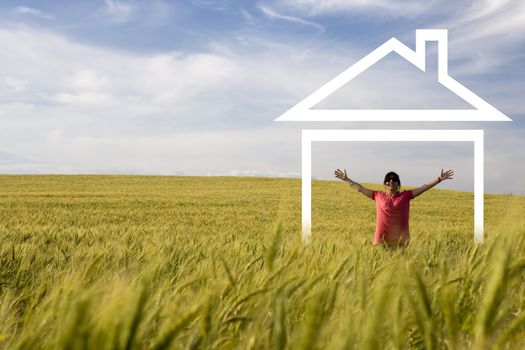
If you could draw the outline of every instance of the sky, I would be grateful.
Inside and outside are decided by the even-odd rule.
[[[525,91],[525,1],[518,0],[469,0],[458,2],[439,0],[321,0],[225,1],[203,0],[175,1],[162,0],[30,1],[0,0],[0,172],[4,174],[92,174],[211,175],[301,177],[301,129],[483,129],[485,133],[485,191],[489,193],[525,194],[525,110],[523,103]],[[448,29],[450,75],[514,121],[502,122],[275,122],[277,117],[393,36],[414,50],[416,29]],[[379,184],[390,169],[399,172],[403,185],[417,186],[436,178],[442,168],[456,170],[455,179],[438,185],[444,188],[473,192],[473,144],[468,142],[318,142],[312,146],[313,177],[333,181],[334,168],[345,168],[354,181]],[[469,108],[470,106],[436,82],[436,46],[427,45],[428,70],[424,73],[393,53],[319,104],[324,108]]]

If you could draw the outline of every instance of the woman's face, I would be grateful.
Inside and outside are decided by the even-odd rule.
[[[398,181],[393,179],[389,179],[386,183],[385,181],[385,188],[391,193],[395,193],[399,191],[400,187],[400,185]]]

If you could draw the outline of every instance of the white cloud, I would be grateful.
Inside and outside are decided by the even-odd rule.
[[[456,59],[465,60],[459,70],[463,73],[475,73],[503,67],[513,61],[523,56],[519,49],[525,42],[523,34],[525,30],[525,2],[518,0],[483,0],[471,2],[469,7],[450,15],[433,21],[434,25],[449,29],[450,49]]]
[[[111,22],[118,25],[131,23],[146,27],[161,27],[170,23],[177,14],[177,5],[163,0],[138,1],[120,0],[104,0],[104,5],[99,9],[99,14]]]
[[[486,18],[500,11],[505,9],[509,4],[513,3],[513,0],[479,0],[472,2],[469,8],[469,12],[462,16],[462,22],[470,22],[481,19]]]
[[[123,23],[128,22],[132,18],[136,11],[136,8],[132,5],[128,3],[123,2],[119,0],[105,0],[105,5],[104,9],[105,13],[110,19],[116,23]]]
[[[272,134],[257,129],[263,124],[271,124],[279,110],[274,105],[285,98],[281,91],[292,90],[294,74],[287,73],[284,63],[264,62],[265,58],[226,56],[213,53],[184,54],[171,52],[143,55],[115,51],[75,43],[53,33],[27,29],[0,29],[0,45],[13,49],[1,53],[0,77],[17,71],[17,81],[27,82],[23,91],[16,91],[5,83],[0,102],[0,134],[3,151],[34,160],[47,172],[97,172],[139,172],[160,173],[185,172],[191,174],[226,173],[235,169],[266,172],[273,168],[270,159],[280,152],[282,141],[290,138],[278,132]],[[0,169],[5,172],[18,171],[39,172],[25,161],[18,167],[13,164]],[[294,168],[285,166],[284,172],[293,172]],[[253,131],[245,131],[246,126],[253,126]],[[3,82],[13,84],[13,78]]]
[[[16,146],[9,153],[16,155],[24,155],[24,159],[31,159],[39,164],[45,164],[45,168],[25,170],[38,173],[46,172],[69,173],[123,173],[208,175],[265,176],[279,177],[290,175],[295,177],[300,164],[299,158],[294,155],[299,153],[300,138],[298,134],[291,138],[293,144],[292,153],[278,155],[286,164],[273,171],[276,157],[283,145],[283,140],[289,138],[290,129],[286,130],[275,128],[261,128],[249,130],[173,132],[152,136],[131,135],[89,136],[73,136],[60,129],[50,129],[45,133],[35,137],[41,142],[47,142],[43,147],[35,148],[33,143],[21,140],[14,140],[10,136],[7,143]],[[17,169],[15,161],[8,164],[0,164],[0,172],[11,172],[10,169]],[[24,160],[18,168],[27,167],[30,162]]]
[[[184,117],[190,120],[193,107],[201,114],[205,112],[212,114],[215,110],[220,110],[221,106],[199,111],[197,105],[207,100],[206,104],[211,104],[220,89],[237,80],[235,72],[237,68],[230,58],[212,54],[202,54],[186,55],[175,53],[163,53],[148,55],[129,54],[77,44],[52,33],[27,29],[10,30],[0,29],[0,44],[12,48],[1,53],[2,65],[0,69],[0,76],[4,76],[4,85],[7,89],[4,95],[4,100],[30,102],[38,105],[41,110],[57,116],[68,115],[68,124],[80,116],[86,115],[93,119],[103,116],[112,115],[117,119],[121,116],[133,116],[137,123],[146,123],[149,116],[166,120]],[[14,93],[20,91],[25,86],[24,96]],[[17,72],[16,80],[10,76],[11,72]],[[142,126],[129,125],[138,128]]]
[[[10,77],[26,82],[24,90],[17,92],[4,81],[0,104],[0,137],[2,141],[0,152],[13,155],[12,159],[21,159],[0,165],[0,172],[120,173],[177,174],[199,175],[214,174],[264,175],[297,174],[300,170],[300,128],[334,128],[334,125],[288,124],[272,122],[279,115],[367,53],[350,48],[319,51],[311,45],[291,47],[275,41],[256,43],[255,47],[265,47],[264,51],[236,54],[234,50],[188,54],[173,52],[138,54],[79,44],[54,33],[27,29],[0,29],[0,45],[11,49],[0,52],[0,77]],[[507,191],[506,182],[498,178],[496,185],[494,191]],[[428,172],[412,178],[411,183],[427,181]],[[373,89],[384,77],[370,79],[366,86]],[[363,156],[374,157],[374,152],[365,152]],[[426,91],[416,91],[416,98]]]
[[[72,86],[77,89],[80,90],[97,91],[102,90],[110,84],[108,76],[102,73],[95,70],[83,68],[76,71],[72,77]]]
[[[322,32],[324,31],[324,27],[314,22],[305,20],[298,17],[290,16],[281,14],[277,12],[273,9],[265,5],[259,4],[258,7],[264,14],[270,18],[282,20],[309,26],[316,28],[318,31]]]
[[[86,92],[82,93],[59,93],[50,99],[62,104],[71,106],[75,105],[98,106],[103,106],[110,101],[111,97],[109,95],[91,92]]]
[[[324,16],[356,15],[364,12],[371,21],[380,20],[386,17],[404,17],[410,20],[417,19],[419,28],[440,28],[449,29],[450,44],[449,46],[457,65],[456,73],[469,75],[485,72],[499,68],[522,58],[522,53],[518,50],[525,42],[525,1],[519,0],[473,0],[458,2],[451,2],[447,0],[433,0],[429,1],[409,0],[357,0],[353,1],[343,0],[277,0],[272,3],[288,16],[308,16],[314,18]],[[407,32],[406,37],[400,39],[413,40],[413,32]],[[402,23],[402,27],[413,27],[413,23]]]
[[[248,25],[253,26],[255,25],[256,21],[255,17],[249,12],[246,10],[241,8],[240,11],[240,12],[242,16],[245,20]]]
[[[494,193],[502,192],[525,195],[525,153],[518,151],[525,148],[525,141],[523,128],[511,127],[507,129],[493,130],[487,130],[485,137],[485,175],[486,191]]]
[[[20,79],[15,78],[11,76],[5,76],[3,80],[4,80],[5,85],[7,85],[12,91],[16,93],[21,92],[25,89],[27,85],[27,81]]]
[[[25,7],[21,6],[15,8],[14,11],[16,14],[33,16],[34,17],[41,18],[49,20],[54,20],[55,18],[54,16],[44,13],[41,11],[37,9],[29,7]]]
[[[276,2],[283,7],[293,9],[305,14],[312,16],[331,14],[337,14],[343,12],[350,12],[359,11],[368,12],[374,15],[381,16],[387,14],[395,16],[413,15],[414,16],[422,12],[430,7],[434,7],[436,0],[423,2],[416,0],[355,0],[351,1],[345,0],[280,0]]]

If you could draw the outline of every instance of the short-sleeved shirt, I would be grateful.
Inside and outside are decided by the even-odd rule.
[[[384,192],[374,191],[372,197],[376,203],[376,214],[377,212],[376,230],[374,236],[373,244],[376,245],[384,243],[388,245],[402,245],[408,243],[410,238],[409,231],[409,216],[410,200],[414,198],[412,190],[399,192],[393,196]]]

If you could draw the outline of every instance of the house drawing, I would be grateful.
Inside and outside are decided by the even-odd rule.
[[[412,50],[395,38],[390,39],[318,89],[277,118],[275,121],[443,121],[511,121],[511,119],[448,75],[448,31],[444,29],[417,29],[416,34],[416,50]],[[437,42],[438,53],[438,82],[472,106],[474,109],[313,109],[316,105],[390,53],[395,52],[424,72],[426,67],[426,42]],[[483,242],[483,200],[484,194],[483,161],[483,130],[302,130],[302,239],[307,244],[311,238],[311,144],[315,141],[421,141],[461,141],[474,143],[474,242]]]

